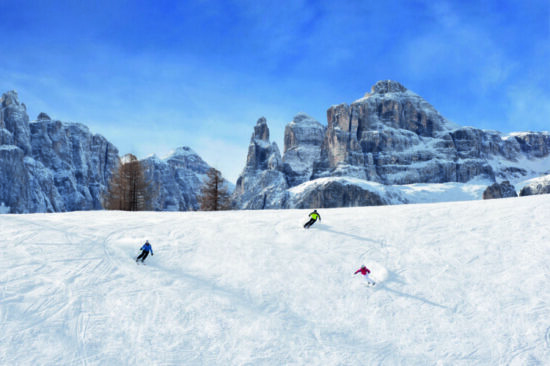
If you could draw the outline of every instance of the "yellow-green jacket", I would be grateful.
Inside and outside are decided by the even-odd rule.
[[[320,215],[316,212],[313,212],[309,214],[309,218],[310,217],[315,220],[317,220],[317,219],[321,220],[321,219]]]

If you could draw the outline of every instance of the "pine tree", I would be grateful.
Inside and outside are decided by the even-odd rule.
[[[226,180],[222,176],[221,172],[213,168],[210,168],[207,173],[207,178],[201,190],[201,194],[199,197],[200,210],[207,211],[229,210],[231,207],[230,193],[229,193]]]
[[[118,169],[115,170],[110,181],[108,190],[103,198],[103,205],[105,209],[111,210],[140,211],[151,209],[152,202],[154,194],[153,194],[150,182],[145,179],[145,172],[143,166],[133,154],[128,154],[119,161]]]

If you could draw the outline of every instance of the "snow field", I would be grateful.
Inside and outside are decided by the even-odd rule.
[[[500,200],[319,210],[323,220],[306,231],[302,227],[310,210],[287,210],[165,213],[85,212],[58,214],[0,215],[0,234],[4,242],[0,273],[0,365],[85,365],[296,365],[307,364],[340,365],[356,364],[371,365],[546,365],[550,354],[550,195]],[[147,258],[145,267],[133,262],[146,238],[151,242],[155,255]],[[352,275],[363,263],[369,267],[378,285],[369,289],[360,275]]]

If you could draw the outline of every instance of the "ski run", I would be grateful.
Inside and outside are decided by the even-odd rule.
[[[331,209],[319,209],[322,219],[307,230],[302,229],[311,210],[285,210],[169,213],[96,211],[53,214],[0,215],[1,258],[0,263],[0,365],[550,365],[550,195],[498,200]],[[155,255],[147,258],[145,267],[134,263],[146,239],[151,243]],[[365,263],[377,285],[370,288],[356,270]]]

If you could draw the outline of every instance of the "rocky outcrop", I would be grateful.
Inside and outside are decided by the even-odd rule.
[[[526,196],[544,194],[550,194],[550,174],[542,177],[534,179],[522,188],[519,194],[521,196]]]
[[[146,179],[152,183],[154,195],[153,209],[157,211],[189,211],[198,210],[200,206],[198,200],[207,171],[211,168],[201,157],[188,147],[180,147],[173,152],[167,157],[163,159],[154,156],[141,160],[146,172]]]
[[[0,124],[0,199],[13,213],[34,212],[53,212],[101,209],[101,195],[109,181],[112,171],[118,164],[118,150],[102,136],[92,134],[85,125],[50,120],[45,113],[41,113],[37,121],[30,123],[24,104],[20,103],[15,92],[8,92],[1,97]]]
[[[388,204],[389,202],[383,198],[377,193],[356,185],[343,181],[335,180],[319,179],[317,184],[311,185],[294,196],[293,196],[289,205],[292,208],[330,208],[345,207],[368,206],[376,206]]]
[[[258,120],[254,129],[249,146],[245,168],[237,180],[235,190],[233,196],[234,206],[243,209],[257,209],[280,208],[284,206],[288,194],[286,190],[288,187],[286,177],[282,171],[283,167],[282,161],[278,147],[276,143],[270,143],[269,138],[269,130],[266,119],[263,117]]]
[[[118,149],[102,136],[92,134],[86,126],[76,123],[65,123],[44,119],[30,124],[32,153],[33,158],[52,172],[55,189],[62,198],[63,204],[57,207],[55,211],[96,210],[102,208],[101,201],[101,195],[108,182],[114,168],[117,164],[118,158]]]
[[[488,187],[483,193],[483,200],[490,199],[507,198],[512,197],[516,197],[518,196],[515,189],[513,185],[511,185],[509,181],[504,181],[500,183],[495,183]]]

